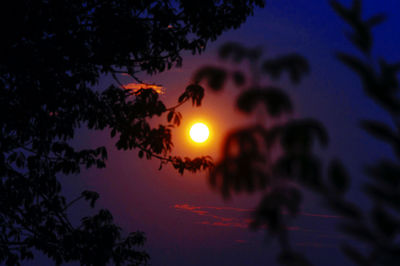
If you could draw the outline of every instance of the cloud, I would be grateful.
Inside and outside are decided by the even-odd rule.
[[[250,219],[246,219],[245,217],[236,217],[231,214],[230,216],[226,215],[217,214],[210,212],[210,210],[215,211],[223,211],[234,212],[234,214],[238,212],[250,212],[246,209],[235,208],[231,207],[225,207],[203,206],[195,206],[187,204],[176,204],[172,207],[179,211],[186,211],[208,218],[208,220],[204,220],[196,223],[200,224],[214,226],[223,227],[244,228],[248,228],[249,222],[250,224]]]
[[[227,207],[209,206],[195,206],[187,204],[175,204],[174,207],[176,209],[192,210],[201,209],[207,209],[220,210],[224,210],[240,212],[250,212],[253,210],[251,209],[247,209],[231,207]]]
[[[231,207],[217,206],[197,206],[186,204],[175,204],[173,207],[177,210],[184,210],[200,214],[200,213],[207,214],[210,212],[204,210],[211,210],[226,211],[241,212],[246,213],[250,213],[255,210],[253,209],[248,209]],[[326,214],[311,213],[305,212],[301,212],[300,215],[304,216],[320,218],[329,219],[334,219],[341,218],[341,216],[338,216]]]
[[[239,222],[220,222],[218,221],[214,222],[204,221],[200,221],[202,222],[198,222],[198,224],[214,226],[219,227],[226,227],[243,228],[248,228],[248,224]]]
[[[160,94],[164,94],[164,89],[162,86],[153,84],[135,83],[129,83],[124,85],[124,88],[130,90],[134,93],[138,92],[141,89],[151,89]]]
[[[184,211],[189,212],[202,217],[201,221],[195,222],[197,224],[212,226],[217,227],[223,227],[240,228],[247,229],[252,220],[249,218],[249,214],[254,210],[252,209],[248,209],[231,207],[217,206],[199,206],[187,204],[176,204],[172,206],[175,210],[180,211]],[[327,235],[330,233],[325,230],[319,230],[303,228],[298,226],[290,226],[286,228],[290,231],[297,231],[301,232],[316,235],[314,234],[322,235],[328,238]],[[340,218],[340,216],[303,212],[299,215],[324,219],[333,219]]]
[[[172,206],[176,211],[191,213],[198,217],[198,220],[193,223],[206,226],[211,226],[217,228],[248,229],[252,219],[249,217],[253,209],[218,206],[204,206],[185,204],[176,204]],[[327,229],[325,225],[324,228],[313,227],[311,228],[304,228],[300,226],[292,225],[287,227],[287,230],[297,232],[301,238],[305,238],[303,242],[296,243],[297,246],[316,248],[333,248],[338,246],[336,242],[341,240],[345,237]],[[339,216],[324,214],[303,212],[299,215],[310,217],[314,219],[336,219],[341,217]],[[248,241],[244,240],[235,240],[235,243],[248,244]],[[333,240],[336,243],[322,243],[329,239]]]
[[[211,210],[226,211],[243,212],[247,212],[250,210],[230,207],[224,207],[202,206],[196,206],[185,204],[177,204],[173,206],[176,210],[183,210],[203,216],[211,217],[212,218],[225,222],[229,222],[237,220],[244,220],[248,223],[247,224],[251,221],[246,221],[247,219],[236,217],[229,217],[218,215],[213,214],[206,210],[205,209]]]
[[[203,206],[195,206],[187,204],[176,204],[172,207],[179,211],[187,211],[194,214],[201,216],[204,218],[208,218],[208,220],[204,220],[195,223],[199,224],[212,226],[219,227],[223,227],[240,228],[247,229],[252,220],[245,216],[241,216],[244,213],[250,213],[252,209],[246,209],[230,207],[225,207]],[[218,211],[222,211],[230,213],[230,215],[225,214],[220,214],[218,215],[209,211],[209,210]],[[302,230],[298,226],[287,227],[287,229],[291,231],[295,231]],[[239,212],[240,216],[238,216]]]

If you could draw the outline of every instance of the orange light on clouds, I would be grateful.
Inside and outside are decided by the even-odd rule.
[[[161,86],[153,84],[135,83],[131,83],[124,85],[125,88],[130,90],[134,93],[138,92],[141,89],[151,89],[160,94],[164,94],[164,88]]]

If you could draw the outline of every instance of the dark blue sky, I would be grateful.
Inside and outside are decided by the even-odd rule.
[[[122,228],[127,231],[144,230],[148,239],[145,249],[150,253],[152,265],[227,265],[231,266],[258,265],[275,265],[276,243],[272,240],[265,241],[264,232],[250,232],[246,227],[249,212],[256,204],[261,195],[241,195],[225,203],[220,196],[209,188],[204,174],[180,176],[169,168],[158,172],[158,162],[137,159],[137,151],[126,152],[116,151],[108,132],[92,132],[82,131],[76,142],[81,147],[105,145],[110,149],[107,169],[101,170],[91,170],[74,177],[66,177],[66,194],[79,194],[82,189],[94,189],[100,193],[99,207],[109,208]],[[353,178],[350,198],[364,206],[368,205],[359,189],[364,179],[361,169],[362,165],[382,156],[391,156],[390,150],[369,137],[358,128],[358,121],[362,118],[372,118],[385,119],[385,114],[363,94],[358,78],[334,58],[334,51],[356,52],[342,34],[348,28],[333,12],[325,0],[269,0],[264,9],[257,10],[240,29],[223,34],[218,41],[209,45],[206,53],[200,56],[185,55],[183,67],[152,77],[143,77],[149,82],[153,81],[161,84],[167,89],[163,100],[172,104],[188,83],[193,72],[202,65],[215,63],[217,47],[226,41],[235,41],[250,46],[262,46],[267,57],[288,53],[297,52],[309,59],[312,74],[296,87],[287,86],[295,104],[297,117],[313,117],[321,120],[327,128],[331,139],[329,149],[323,152],[324,159],[339,156],[348,167]],[[331,212],[320,205],[317,197],[307,194],[302,214],[293,226],[293,241],[297,249],[308,255],[315,265],[351,265],[337,249],[337,243],[346,238],[335,230],[334,224],[337,218],[329,216]],[[237,114],[233,106],[235,92],[227,91],[218,95],[207,91],[203,106],[197,110],[188,105],[182,109],[184,124],[174,134],[176,153],[184,153],[192,156],[207,154],[218,156],[220,139],[216,138],[210,142],[208,146],[195,148],[182,143],[186,125],[198,117],[210,121],[217,135],[222,136],[226,130],[246,122],[245,117]],[[400,9],[400,1],[392,0],[378,1],[364,1],[365,15],[383,12],[388,15],[388,20],[374,31],[376,45],[373,53],[394,61],[400,59],[400,18],[397,13]],[[111,80],[105,78],[99,86],[107,86]],[[77,214],[88,210],[84,207],[78,207]],[[39,265],[36,261],[28,265]],[[281,84],[289,84],[285,80]]]

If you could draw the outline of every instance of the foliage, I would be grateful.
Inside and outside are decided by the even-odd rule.
[[[400,210],[400,184],[399,113],[400,107],[398,74],[400,70],[400,63],[390,63],[380,58],[376,63],[371,54],[373,43],[372,28],[384,20],[385,15],[377,15],[365,20],[362,17],[360,0],[354,0],[352,6],[348,8],[336,1],[331,0],[331,5],[341,18],[351,26],[352,32],[346,35],[363,56],[361,58],[347,53],[337,53],[337,58],[357,74],[361,79],[365,93],[385,110],[393,122],[391,126],[380,121],[366,120],[361,122],[361,127],[374,137],[383,141],[392,147],[396,158],[392,159],[382,159],[374,164],[366,167],[366,174],[373,179],[365,184],[365,190],[372,203],[371,209],[367,211],[346,199],[346,194],[351,179],[344,166],[338,159],[331,160],[326,169],[322,166],[322,161],[313,151],[314,144],[318,144],[324,147],[328,145],[328,136],[322,124],[313,119],[295,119],[290,116],[293,106],[287,94],[280,88],[260,85],[263,76],[275,80],[286,72],[290,80],[296,85],[309,71],[308,63],[302,56],[294,54],[282,56],[275,59],[263,60],[259,49],[248,49],[236,43],[227,43],[220,48],[220,58],[234,63],[230,69],[207,66],[207,71],[201,68],[195,77],[201,76],[201,79],[194,79],[195,84],[206,80],[211,90],[220,90],[230,77],[234,85],[240,89],[241,93],[237,100],[237,108],[245,114],[256,116],[257,120],[254,125],[234,130],[226,136],[221,160],[217,162],[209,177],[210,184],[225,198],[230,198],[233,193],[262,191],[264,195],[253,215],[252,228],[265,228],[269,234],[276,237],[282,249],[277,261],[283,265],[311,265],[307,258],[293,249],[289,240],[288,223],[298,215],[302,197],[300,187],[306,187],[315,192],[328,207],[342,217],[338,228],[347,235],[363,243],[364,247],[361,251],[348,243],[342,243],[342,250],[352,261],[359,265],[400,265],[400,248],[398,242],[400,230],[400,220],[398,214]],[[250,64],[249,71],[244,74],[236,65],[246,62]],[[260,106],[264,107],[262,116],[260,116]]]
[[[279,262],[290,265],[296,261],[300,265],[307,265],[307,260],[300,254],[295,252],[290,245],[286,224],[287,220],[297,215],[302,199],[302,195],[296,183],[301,183],[319,190],[321,185],[318,174],[320,161],[312,152],[314,141],[326,147],[329,138],[322,125],[314,119],[295,119],[291,117],[293,105],[287,93],[278,86],[262,86],[263,76],[275,79],[287,73],[290,81],[296,84],[309,72],[309,66],[307,60],[300,55],[292,54],[272,59],[263,59],[260,49],[248,49],[236,43],[227,43],[220,48],[220,58],[224,60],[230,60],[237,64],[246,62],[250,65],[244,73],[239,66],[228,69],[207,66],[208,74],[202,67],[195,76],[194,82],[208,82],[209,87],[214,90],[219,90],[223,87],[210,86],[213,84],[227,84],[228,78],[232,79],[234,85],[241,90],[236,103],[237,109],[250,116],[256,116],[256,121],[254,125],[234,130],[227,135],[222,149],[223,153],[220,159],[212,170],[208,182],[227,199],[231,197],[232,193],[264,191],[265,195],[256,209],[251,227],[258,228],[266,226],[270,234],[277,236],[283,252],[279,255]],[[237,76],[243,77],[238,83]],[[196,79],[199,75],[203,79]]]
[[[148,254],[140,249],[145,239],[141,232],[133,233],[123,238],[120,228],[113,223],[112,215],[105,209],[93,216],[83,218],[78,226],[71,223],[67,214],[68,209],[80,199],[86,199],[93,208],[99,194],[87,191],[69,202],[61,193],[60,175],[78,174],[82,167],[106,167],[107,152],[104,147],[77,151],[70,143],[77,129],[109,130],[112,138],[116,138],[116,148],[125,150],[139,149],[139,157],[156,158],[163,164],[169,163],[182,174],[186,170],[193,172],[211,167],[212,163],[208,157],[192,159],[169,156],[173,145],[171,141],[171,126],[179,126],[182,116],[176,109],[189,99],[198,107],[201,103],[204,93],[201,86],[189,86],[180,98],[177,105],[169,108],[164,105],[156,92],[138,78],[140,72],[154,74],[182,63],[181,52],[201,53],[209,40],[214,40],[225,30],[238,27],[251,14],[256,6],[263,7],[263,0],[218,1],[214,0],[200,1],[181,0],[177,1],[147,0],[140,1],[52,0],[47,1],[8,1],[2,4],[0,15],[3,39],[0,45],[0,181],[0,261],[10,265],[18,265],[23,260],[33,258],[33,249],[39,250],[58,264],[70,261],[77,261],[84,265],[125,264],[139,265],[148,262]],[[137,91],[126,89],[117,78],[122,74],[128,75],[143,87]],[[100,76],[111,75],[116,82],[105,89],[96,89]],[[167,115],[167,124],[152,128],[149,123],[150,117]]]
[[[363,213],[363,220],[353,216],[349,221],[343,222],[341,226],[345,232],[363,242],[367,248],[361,251],[347,244],[342,247],[344,251],[357,265],[396,265],[400,263],[398,238],[400,231],[400,222],[398,214],[400,210],[398,203],[400,192],[396,184],[399,178],[398,172],[400,155],[398,140],[400,136],[398,131],[399,123],[400,100],[398,94],[400,90],[398,76],[400,69],[400,63],[390,63],[382,58],[376,60],[370,55],[373,47],[372,28],[384,21],[385,16],[381,14],[375,15],[365,21],[362,17],[361,0],[354,0],[351,7],[347,8],[332,0],[332,7],[350,26],[352,31],[348,36],[353,45],[358,48],[362,56],[356,57],[346,53],[337,53],[338,59],[341,61],[358,75],[363,84],[364,92],[387,112],[396,130],[392,126],[379,121],[365,120],[361,122],[361,127],[372,136],[385,142],[392,147],[395,155],[393,159],[382,159],[366,167],[365,173],[372,178],[364,185],[366,193],[371,200],[372,206],[368,212]]]

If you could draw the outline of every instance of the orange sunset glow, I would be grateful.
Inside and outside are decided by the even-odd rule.
[[[125,89],[132,90],[134,94],[135,93],[141,89],[151,89],[160,94],[164,94],[164,88],[161,86],[153,84],[135,83],[124,84]]]

